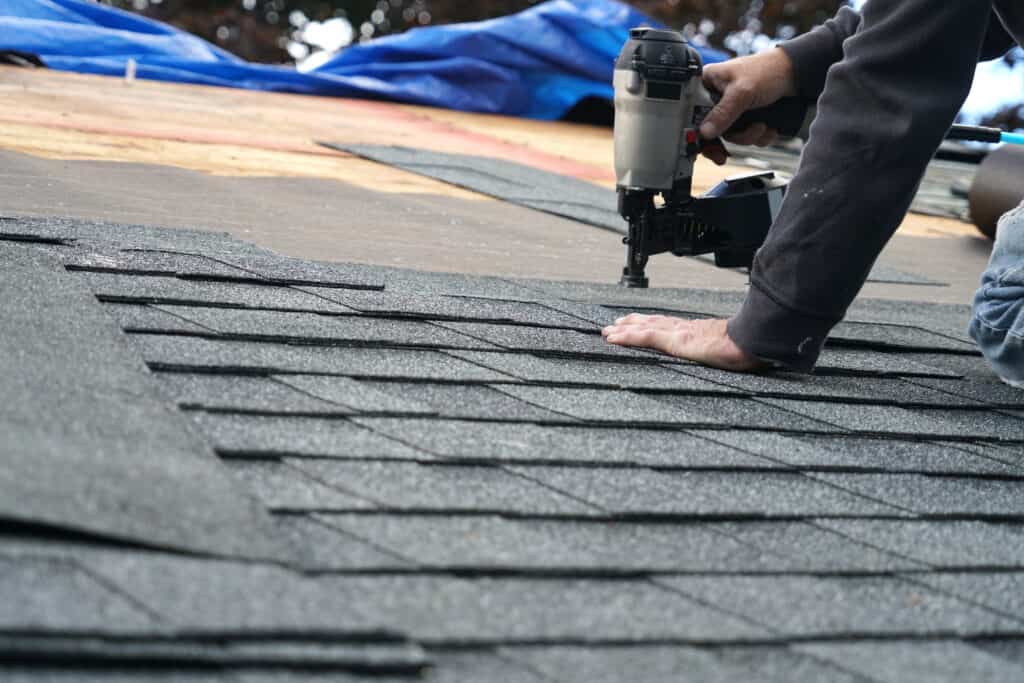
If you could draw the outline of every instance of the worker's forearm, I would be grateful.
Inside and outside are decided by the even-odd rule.
[[[806,99],[816,100],[822,91],[828,69],[843,57],[843,41],[856,31],[861,19],[860,14],[848,7],[842,7],[836,16],[803,35],[781,44],[781,48],[789,57],[793,64],[798,94]]]
[[[861,28],[844,43],[844,58],[830,69],[798,171],[789,187],[779,215],[755,261],[751,276],[752,292],[744,308],[729,326],[730,335],[746,352],[805,371],[812,368],[829,329],[841,318],[864,282],[876,257],[903,218],[929,160],[967,95],[989,16],[990,0],[960,0],[946,4],[926,0],[872,0],[866,5]]]

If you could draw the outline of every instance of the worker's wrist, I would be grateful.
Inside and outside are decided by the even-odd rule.
[[[773,81],[773,87],[777,90],[779,98],[796,96],[798,92],[793,61],[783,49],[777,47],[763,52],[766,61],[770,64],[769,73]]]
[[[824,86],[825,76],[830,66],[842,57],[842,49],[833,32],[826,27],[819,27],[814,30],[782,43],[773,52],[782,52],[790,64],[793,94],[816,102]]]
[[[829,331],[839,321],[805,314],[794,310],[777,301],[765,291],[752,284],[739,313],[729,321],[727,328],[728,335],[737,346],[748,354],[769,363],[781,365],[800,372],[809,372],[813,369]]]

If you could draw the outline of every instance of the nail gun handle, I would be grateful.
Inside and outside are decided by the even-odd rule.
[[[807,100],[797,97],[785,97],[772,104],[765,107],[748,110],[731,126],[728,132],[738,132],[755,123],[765,123],[768,127],[777,130],[782,137],[795,137],[803,126],[810,104]]]

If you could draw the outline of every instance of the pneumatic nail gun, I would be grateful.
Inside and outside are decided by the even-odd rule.
[[[701,57],[680,33],[674,31],[634,28],[618,59],[614,72],[615,114],[614,138],[619,212],[628,222],[627,260],[620,283],[628,287],[648,287],[645,268],[651,255],[669,252],[678,256],[713,253],[719,267],[749,267],[756,251],[764,241],[781,204],[786,185],[770,171],[731,177],[700,197],[691,196],[694,163],[704,145],[722,143],[700,139],[699,126],[718,98],[703,85]],[[748,111],[731,129],[740,130],[755,122],[764,122],[784,136],[793,137],[803,125],[810,106],[799,98],[786,98],[768,107]]]

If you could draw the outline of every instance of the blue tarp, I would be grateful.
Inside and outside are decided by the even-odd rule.
[[[632,26],[658,24],[629,6],[614,0],[550,0],[516,15],[480,22],[421,28],[350,47],[312,71],[300,72],[293,68],[249,63],[192,35],[162,23],[87,0],[0,0],[0,51],[13,51],[35,55],[49,68],[95,74],[122,75],[130,58],[135,60],[139,78],[274,91],[383,99],[472,111],[551,119],[559,118],[585,97],[612,99],[612,65]],[[702,54],[707,62],[723,60],[724,55],[708,49]]]

